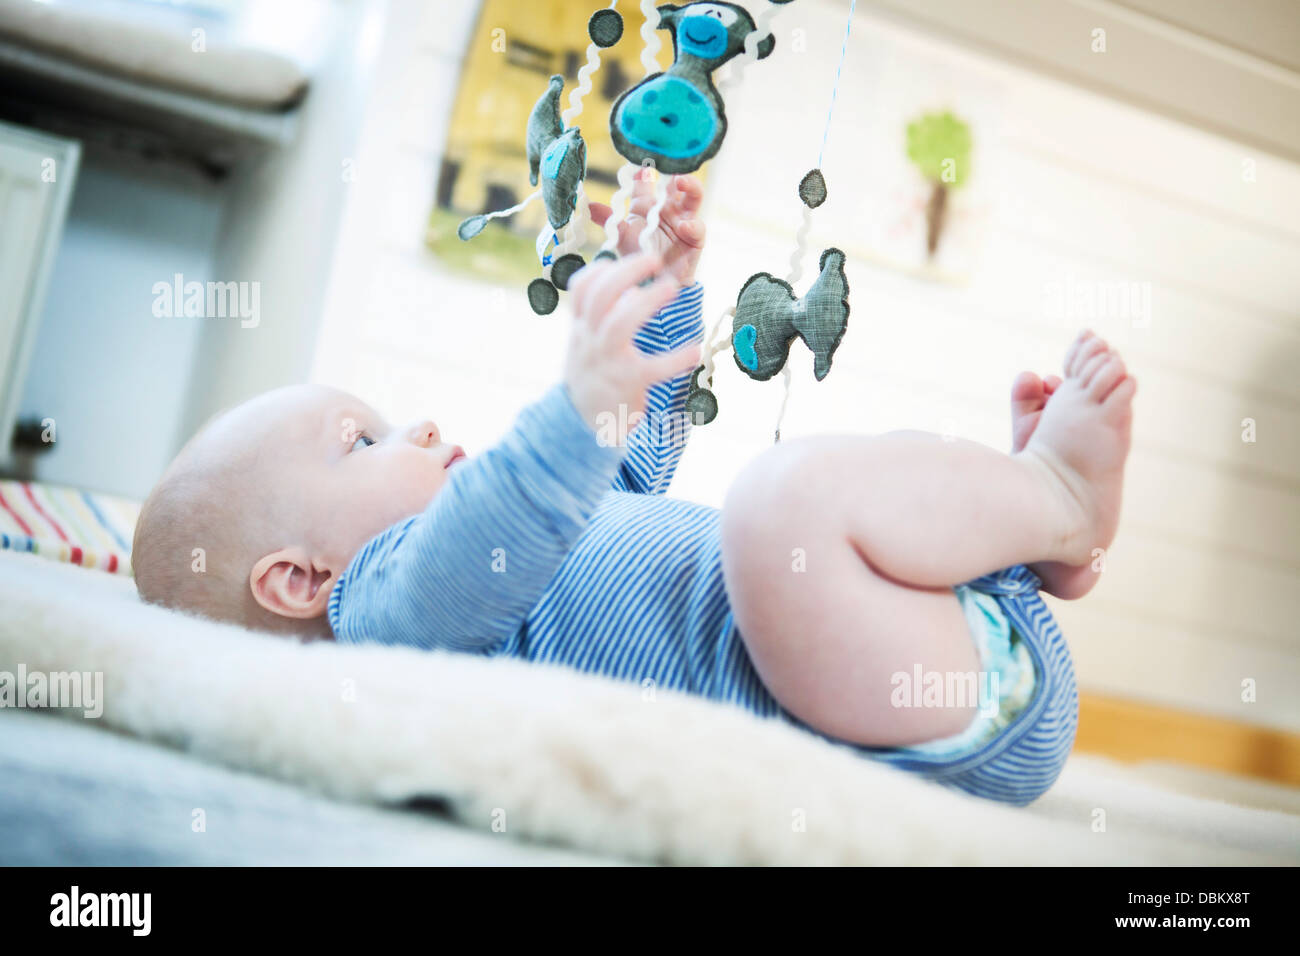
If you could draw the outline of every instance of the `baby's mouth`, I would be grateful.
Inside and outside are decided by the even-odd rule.
[[[454,464],[467,458],[463,449],[458,445],[453,447],[452,453],[445,464],[443,468],[449,468]]]

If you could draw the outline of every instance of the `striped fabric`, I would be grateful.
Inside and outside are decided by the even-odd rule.
[[[442,490],[424,512],[390,527],[367,543],[349,564],[329,596],[329,621],[339,643],[375,642],[558,664],[654,688],[689,692],[742,707],[762,717],[797,721],[772,697],[757,675],[732,617],[722,577],[719,510],[665,496],[690,428],[654,427],[657,421],[678,421],[689,381],[686,374],[651,390],[647,420],[629,435],[626,449],[602,444],[576,410],[562,383],[523,410],[501,444],[452,469]],[[922,760],[899,764],[947,784],[1011,803],[1026,803],[1054,780],[1073,739],[1073,679],[1067,650],[1023,568],[980,586],[1015,591],[998,597],[1027,635],[1048,678],[1023,715],[974,759],[951,768]],[[636,342],[644,352],[662,352],[702,338],[701,291],[697,282],[645,325]],[[894,752],[854,748],[870,756],[888,759]]]
[[[63,486],[0,479],[0,549],[28,552],[52,559],[127,575],[131,575],[130,544],[141,505],[125,499]]]
[[[1059,775],[1075,740],[1078,720],[1078,693],[1070,652],[1060,628],[1039,595],[1040,579],[1024,566],[1015,566],[968,582],[968,586],[994,597],[1027,647],[1034,662],[1036,685],[1031,703],[993,740],[957,757],[933,756],[900,748],[890,749],[853,746],[858,752],[972,794],[1016,805],[1026,805],[1048,790]],[[820,736],[826,737],[789,715],[787,719]]]

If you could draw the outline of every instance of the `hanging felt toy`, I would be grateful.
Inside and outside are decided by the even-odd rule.
[[[701,426],[715,420],[719,409],[716,396],[711,390],[715,355],[730,346],[738,369],[759,382],[783,373],[785,391],[775,430],[775,440],[780,441],[780,428],[789,400],[791,377],[788,361],[790,347],[797,337],[814,353],[814,377],[820,382],[830,373],[833,357],[847,329],[849,306],[844,252],[834,247],[823,250],[819,260],[819,275],[802,297],[796,297],[793,284],[801,274],[801,264],[806,252],[812,212],[826,202],[828,194],[822,165],[856,2],[852,1],[817,165],[799,183],[798,194],[803,206],[803,219],[790,260],[791,271],[784,281],[764,271],[751,276],[742,287],[735,305],[721,315],[706,339],[704,362],[693,372],[684,407],[694,423]],[[730,337],[720,340],[720,326],[730,318]]]
[[[551,77],[547,89],[533,107],[527,124],[525,149],[529,167],[530,184],[541,188],[510,209],[469,217],[458,226],[458,236],[465,242],[479,234],[491,219],[512,215],[541,195],[551,231],[543,230],[543,236],[549,237],[570,223],[577,207],[581,186],[586,174],[586,147],[578,127],[565,129],[559,106],[565,78],[558,74]],[[558,302],[557,283],[544,276],[530,283],[528,291],[529,304],[541,315],[553,311]],[[574,256],[564,265],[558,287],[563,288],[569,276],[584,264],[579,256]],[[551,259],[542,254],[543,266],[551,264]]]
[[[644,79],[619,97],[610,113],[611,142],[628,161],[618,172],[619,187],[611,200],[611,214],[605,224],[606,237],[599,254],[615,256],[619,227],[627,213],[638,167],[651,166],[666,174],[690,173],[718,152],[728,129],[721,90],[739,81],[747,64],[771,54],[776,42],[766,26],[778,10],[792,0],[776,0],[755,20],[745,8],[733,3],[704,0],[686,4],[656,6],[654,0],[641,0]],[[641,250],[648,251],[667,197],[668,177],[659,178],[656,200],[649,211],[641,238]],[[667,28],[674,43],[674,62],[668,71],[660,71],[657,56],[662,44],[656,32]],[[715,87],[711,73],[732,60],[732,75]]]
[[[723,100],[713,83],[712,72],[744,51],[745,39],[758,28],[745,8],[726,2],[705,1],[679,6],[670,4],[658,7],[659,28],[669,30],[674,46],[674,62],[667,72],[650,75],[622,95],[614,104],[609,121],[615,150],[636,165],[652,164],[664,174],[690,173],[718,152],[727,129]],[[776,42],[770,33],[757,44],[758,59],[770,56]]]
[[[798,336],[814,354],[814,375],[819,382],[830,372],[832,357],[845,332],[849,313],[847,281],[844,274],[844,253],[832,247],[823,252],[820,259],[820,274],[803,298],[796,298],[791,284],[764,272],[752,276],[740,290],[733,319],[732,345],[737,366],[754,380],[768,380],[785,366],[792,341]]]
[[[648,252],[657,233],[671,175],[692,172],[719,152],[728,129],[723,94],[741,80],[748,64],[772,55],[776,40],[767,27],[777,11],[793,0],[773,0],[756,18],[741,4],[711,0],[656,6],[655,0],[640,0],[643,78],[619,97],[610,112],[609,124],[613,146],[628,162],[617,171],[617,184],[604,225],[605,239],[594,258],[616,257],[620,225],[627,216],[638,168],[649,165],[659,171],[654,202],[647,211],[639,245]],[[705,350],[705,362],[694,371],[685,405],[696,424],[714,420],[719,407],[711,390],[714,355],[730,345],[738,368],[759,382],[784,373],[786,392],[780,414],[784,416],[790,388],[789,349],[797,337],[813,352],[815,378],[825,378],[847,327],[849,311],[844,252],[830,247],[821,253],[818,276],[801,298],[793,291],[806,253],[811,211],[826,201],[827,191],[819,163],[798,185],[804,212],[789,275],[782,280],[766,272],[755,273],[742,287],[735,303],[719,319],[707,341],[714,342],[723,320],[730,319],[730,336]],[[490,219],[511,215],[541,196],[548,219],[535,244],[544,273],[527,287],[530,305],[540,315],[553,311],[573,274],[586,264],[580,250],[590,213],[583,186],[587,171],[586,144],[573,121],[582,110],[582,97],[592,89],[591,76],[600,66],[599,51],[619,41],[624,23],[614,1],[594,13],[588,23],[587,63],[580,69],[567,111],[559,111],[565,78],[555,74],[531,111],[526,132],[526,150],[533,193],[514,207],[467,218],[457,232],[465,241],[480,233]],[[673,63],[667,71],[659,70],[660,29],[669,31],[673,44]],[[835,99],[834,90],[822,143],[823,156]],[[728,63],[730,69],[715,86],[713,73]],[[856,1],[851,0],[850,28]]]
[[[709,424],[716,416],[718,407],[715,395],[699,381],[702,374],[711,385],[714,354],[730,344],[737,367],[755,381],[764,381],[785,372],[788,398],[789,374],[787,363],[791,344],[799,337],[814,355],[814,377],[820,382],[830,373],[833,356],[845,333],[850,312],[844,253],[835,247],[824,250],[819,259],[819,275],[802,298],[796,296],[792,283],[799,276],[798,264],[805,250],[804,241],[810,221],[807,211],[822,204],[828,195],[820,169],[814,169],[800,182],[799,195],[805,206],[805,228],[801,228],[789,279],[781,280],[764,271],[753,275],[742,286],[735,305],[722,316],[731,318],[731,339],[709,350],[704,364],[694,370],[685,408],[695,424]]]
[[[547,89],[533,107],[527,124],[525,148],[530,170],[530,184],[537,187],[540,173],[542,188],[508,209],[472,216],[464,220],[458,228],[458,236],[466,241],[478,235],[491,219],[512,215],[540,195],[543,199],[551,226],[556,230],[567,224],[576,205],[577,188],[586,173],[586,150],[579,128],[564,129],[558,102],[565,81],[562,75],[551,76]]]
[[[575,251],[582,244],[582,230],[589,217],[583,186],[587,170],[586,146],[578,127],[569,125],[582,111],[582,98],[592,90],[591,77],[601,65],[599,50],[615,45],[623,34],[622,16],[614,9],[618,0],[613,0],[607,8],[598,11],[589,19],[587,61],[578,73],[576,87],[570,94],[570,106],[562,114],[559,107],[565,79],[558,74],[551,77],[547,88],[531,110],[526,130],[525,150],[529,166],[530,185],[541,187],[512,208],[469,217],[458,226],[458,237],[467,242],[482,231],[490,220],[513,215],[541,196],[548,219],[537,239],[537,251],[544,274],[530,283],[527,290],[529,304],[537,314],[548,314],[557,307],[560,290],[565,290],[572,275],[585,265],[585,259]],[[560,241],[559,230],[565,229],[565,239]]]
[[[540,172],[543,200],[551,227],[558,230],[569,222],[577,203],[577,189],[586,172],[586,148],[578,128],[563,130],[558,101],[563,85],[563,76],[554,75],[547,93],[536,105],[528,125],[527,146],[531,185],[537,186]]]
[[[755,21],[745,8],[733,3],[699,0],[689,4],[656,6],[654,0],[641,0],[644,79],[618,97],[609,117],[614,146],[629,161],[617,173],[619,187],[611,200],[611,213],[605,223],[606,237],[595,258],[615,257],[620,223],[626,217],[638,167],[649,164],[666,173],[691,172],[719,150],[727,128],[722,98],[712,79],[713,70],[734,59],[734,83],[747,63],[770,55],[776,42],[765,26],[776,8],[792,0],[778,0]],[[460,239],[467,241],[479,234],[490,220],[515,214],[540,195],[547,211],[547,222],[535,244],[544,273],[528,285],[529,304],[538,315],[553,312],[572,275],[587,263],[579,251],[590,215],[582,184],[586,175],[586,146],[577,127],[569,125],[582,110],[582,97],[592,89],[591,76],[600,67],[600,49],[611,47],[623,35],[623,21],[613,0],[606,9],[597,10],[588,21],[587,62],[579,72],[568,110],[559,112],[564,78],[555,74],[531,111],[525,137],[531,184],[541,188],[510,208],[469,217],[457,228]],[[641,249],[648,250],[667,197],[667,179],[662,176],[641,237]],[[660,73],[656,57],[662,45],[656,34],[659,29],[668,29],[674,44],[674,65]]]

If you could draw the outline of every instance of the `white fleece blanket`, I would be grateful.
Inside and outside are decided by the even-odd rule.
[[[464,826],[526,840],[548,841],[620,859],[687,864],[1292,864],[1300,862],[1300,817],[1179,795],[1134,781],[1107,764],[1073,758],[1055,789],[1027,810],[1001,806],[942,789],[776,722],[759,720],[736,708],[667,692],[647,700],[639,687],[559,668],[401,649],[303,645],[144,606],[129,583],[102,573],[0,552],[0,672],[101,672],[105,683],[101,724],[235,767],[286,780],[338,799],[386,805],[419,795],[443,797]]]

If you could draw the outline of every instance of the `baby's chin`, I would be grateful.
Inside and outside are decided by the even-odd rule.
[[[357,515],[358,521],[363,527],[363,531],[369,532],[362,543],[394,525],[414,517],[426,511],[445,487],[445,480],[441,479],[434,483],[423,487],[410,489],[407,493],[394,497],[389,497],[371,502],[362,514]]]

